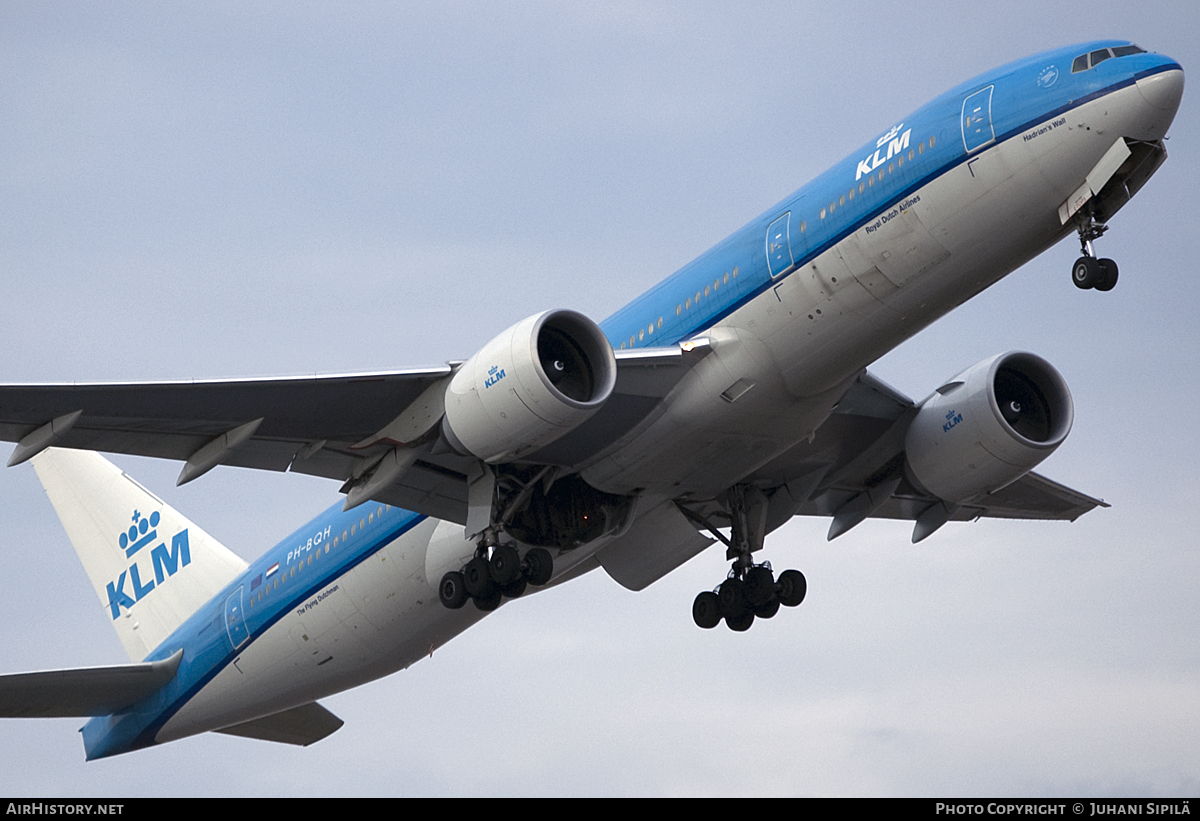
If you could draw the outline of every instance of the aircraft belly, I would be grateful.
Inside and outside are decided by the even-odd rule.
[[[486,615],[473,607],[450,611],[439,602],[435,583],[426,581],[426,551],[439,522],[429,518],[339,577],[330,579],[320,592],[296,604],[264,633],[256,637],[158,731],[157,743],[228,726],[279,712],[402,670],[423,657]]]
[[[601,490],[620,493],[659,494],[670,499],[690,495],[699,498],[711,497],[812,431],[828,415],[842,390],[840,386],[836,396],[798,397],[789,391],[775,354],[751,330],[722,326],[709,331],[712,352],[697,364],[672,392],[663,412],[631,434],[611,454],[582,471],[583,479]]]

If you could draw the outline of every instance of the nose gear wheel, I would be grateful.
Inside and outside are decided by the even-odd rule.
[[[1091,243],[1104,234],[1108,226],[1097,222],[1090,211],[1078,220],[1077,225],[1081,246],[1081,255],[1075,262],[1072,268],[1072,280],[1079,289],[1093,289],[1104,292],[1111,290],[1116,285],[1118,278],[1118,265],[1112,259],[1096,257]]]

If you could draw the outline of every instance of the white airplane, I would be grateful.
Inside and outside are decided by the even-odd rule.
[[[628,589],[641,590],[718,540],[725,546],[730,574],[693,603],[696,624],[743,630],[806,597],[804,575],[759,561],[766,535],[795,515],[829,516],[831,540],[870,516],[910,520],[918,542],[949,521],[986,517],[1072,519],[1104,503],[1030,472],[1065,440],[1074,418],[1071,396],[1059,372],[1033,353],[1009,352],[979,362],[916,402],[866,372],[875,359],[1060,240],[1076,233],[1083,250],[1070,275],[1080,288],[1107,291],[1117,283],[1117,263],[1095,256],[1093,242],[1167,157],[1162,143],[1182,97],[1181,65],[1126,42],[1100,41],[1039,54],[963,83],[875,136],[865,146],[601,323],[567,310],[540,312],[503,332],[467,360],[432,369],[329,377],[142,384],[0,386],[0,437],[17,442],[9,465],[31,459],[133,664],[0,676],[0,716],[91,716],[82,731],[89,760],[209,731],[301,744],[313,743],[342,725],[316,699],[404,669],[526,589],[561,583],[599,566]],[[90,450],[181,459],[180,484],[223,464],[324,476],[339,480],[347,497],[249,565]]]

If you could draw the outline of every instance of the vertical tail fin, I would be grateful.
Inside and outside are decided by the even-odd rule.
[[[32,458],[33,466],[97,593],[105,617],[111,620],[131,660],[140,661],[195,611],[247,568],[245,562],[97,453],[51,448]]]

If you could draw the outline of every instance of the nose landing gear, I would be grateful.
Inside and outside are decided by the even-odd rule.
[[[1081,218],[1077,224],[1077,228],[1080,238],[1082,256],[1075,261],[1072,270],[1072,280],[1079,289],[1095,289],[1101,291],[1108,291],[1115,287],[1118,277],[1118,267],[1116,262],[1111,259],[1095,257],[1091,241],[1099,238],[1107,229],[1107,225],[1096,222],[1093,214],[1089,212],[1086,216]]]

